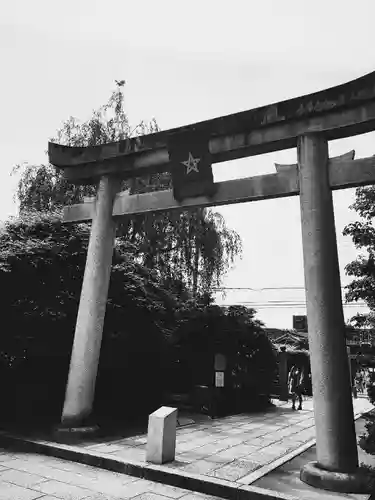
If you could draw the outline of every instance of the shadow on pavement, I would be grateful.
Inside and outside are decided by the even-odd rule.
[[[258,487],[289,494],[297,497],[302,500],[328,499],[327,500],[342,499],[369,500],[369,494],[344,494],[331,492],[314,488],[302,482],[299,477],[301,467],[308,462],[316,460],[316,446],[314,446],[303,453],[254,482],[250,485]],[[367,454],[358,446],[359,463],[369,465],[375,467],[375,456]],[[366,420],[364,417],[359,418],[355,423],[357,438],[364,432]]]

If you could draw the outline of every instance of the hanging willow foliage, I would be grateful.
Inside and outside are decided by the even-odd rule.
[[[136,261],[150,269],[155,269],[166,282],[180,282],[195,297],[210,293],[211,289],[220,285],[222,278],[242,251],[241,240],[238,234],[226,226],[224,218],[220,214],[206,209],[196,208],[188,211],[176,212],[165,212],[158,214],[140,214],[134,217],[125,219],[118,225],[117,237],[132,243],[136,250],[134,254]],[[72,116],[65,122],[52,141],[71,146],[92,146],[120,140],[136,135],[157,132],[159,128],[155,119],[147,123],[142,122],[132,129],[124,108],[124,82],[120,81],[106,104],[95,110],[88,120],[82,123]],[[70,184],[62,177],[62,173],[49,164],[37,165],[17,165],[13,171],[20,174],[17,193],[21,214],[33,210],[45,212],[61,209],[62,205],[80,203],[85,196],[95,196],[95,186],[78,186]],[[127,190],[132,194],[171,188],[171,175],[167,172],[134,179],[123,182],[122,189]]]

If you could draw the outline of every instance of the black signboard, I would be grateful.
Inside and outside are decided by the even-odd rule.
[[[189,132],[189,133],[180,132],[169,137],[168,142],[168,148],[171,165],[171,169],[173,189],[174,196],[177,201],[181,201],[186,198],[205,196],[211,197],[215,194],[216,190],[213,177],[211,157],[208,146],[208,138],[200,133]]]
[[[298,331],[302,331],[307,332],[308,328],[307,327],[307,316],[305,315],[293,315],[293,328]]]

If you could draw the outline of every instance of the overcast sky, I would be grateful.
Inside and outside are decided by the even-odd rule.
[[[251,108],[337,85],[375,70],[375,50],[374,35],[375,1],[342,2],[338,0],[306,2],[290,0],[231,0],[188,0],[99,1],[91,0],[13,0],[2,6],[0,18],[0,59],[1,63],[0,104],[0,136],[2,169],[0,175],[0,220],[17,213],[13,198],[16,179],[9,176],[12,166],[22,162],[39,163],[46,161],[45,153],[49,139],[70,115],[83,119],[107,100],[116,79],[126,79],[126,107],[132,124],[155,117],[161,128],[165,129]],[[224,303],[250,302],[258,305],[259,317],[269,326],[291,328],[293,314],[305,314],[305,309],[292,304],[305,302],[299,204],[297,197],[220,207],[228,225],[240,233],[244,246],[244,257],[227,276],[224,283],[225,287],[284,288],[277,290],[228,292]],[[214,166],[215,180],[224,180],[274,172],[274,162],[285,163],[296,161],[295,149]],[[356,217],[348,208],[354,199],[353,189],[334,193],[342,285],[351,281],[344,273],[344,266],[357,255],[351,239],[341,236],[343,227]],[[329,144],[331,157],[355,148],[357,157],[375,155],[374,133]],[[347,319],[361,308],[350,306],[344,308]],[[286,306],[275,305],[272,301],[287,301]],[[290,291],[284,287],[301,287]]]

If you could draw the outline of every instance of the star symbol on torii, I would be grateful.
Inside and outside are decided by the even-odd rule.
[[[190,152],[189,153],[189,157],[187,161],[182,162],[180,163],[184,164],[187,168],[186,174],[188,174],[192,171],[199,173],[198,164],[200,161],[199,157],[194,159],[194,158]]]

